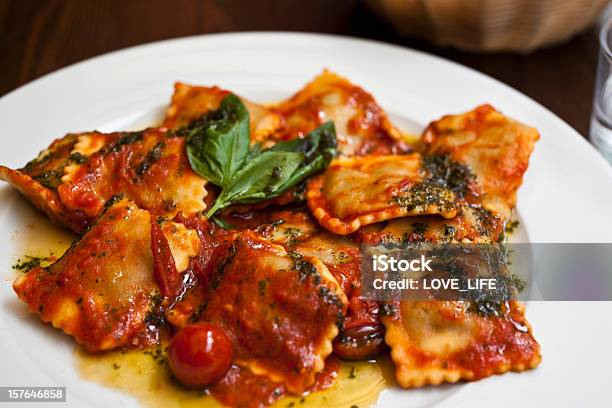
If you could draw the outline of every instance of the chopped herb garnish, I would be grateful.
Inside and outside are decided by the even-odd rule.
[[[469,303],[469,310],[480,315],[485,316],[500,316],[502,312],[503,302],[494,300],[475,300]]]
[[[292,227],[288,227],[283,231],[285,236],[287,239],[287,245],[293,245],[296,243],[302,232],[300,229]]]
[[[516,274],[512,273],[513,274],[510,274],[509,278],[511,285],[513,285],[519,293],[523,291],[526,287],[527,286],[527,282],[520,276]]]
[[[455,205],[452,194],[449,190],[442,187],[423,182],[415,185],[405,192],[398,193],[393,196],[391,201],[397,205],[405,208],[409,211],[414,211],[417,207],[421,207],[435,205],[439,206],[446,210],[452,209]]]
[[[290,252],[289,255],[293,262],[293,269],[299,273],[300,280],[303,281],[310,276],[318,275],[318,272],[315,266],[305,260],[304,261],[304,257],[296,252]]]
[[[504,229],[507,234],[512,234],[519,225],[519,221],[518,220],[514,220],[506,223],[505,228],[506,229]]]
[[[492,212],[482,207],[473,207],[478,223],[476,227],[481,234],[485,235],[489,235],[492,230],[494,226],[494,219],[495,217]]]
[[[143,351],[143,354],[151,356],[153,360],[159,364],[160,365],[164,365],[167,360],[167,348],[163,348],[160,344],[155,349],[151,349]]]
[[[100,154],[105,155],[112,153],[116,153],[120,151],[125,145],[129,145],[142,140],[143,139],[144,131],[137,131],[135,132],[125,132],[113,143],[111,143],[100,150]]]
[[[469,190],[470,184],[475,180],[475,176],[467,166],[455,161],[448,155],[433,155],[427,156],[423,159],[424,168],[428,171],[426,179],[428,183],[450,190],[459,197],[465,196]]]
[[[77,164],[83,164],[87,161],[87,157],[78,152],[75,152],[70,155],[68,159],[71,162]]]
[[[261,296],[265,296],[266,293],[266,289],[269,283],[269,280],[267,279],[263,279],[258,282],[259,292]]]
[[[392,198],[392,202],[411,211],[422,206],[436,205],[441,207],[446,210],[450,210],[456,207],[456,203],[453,196],[460,198],[464,197],[468,193],[469,188],[475,177],[468,167],[451,159],[449,155],[431,155],[423,158],[424,177],[423,181],[411,187],[406,191],[398,193]]]
[[[27,255],[22,258],[18,259],[16,264],[12,266],[12,269],[16,270],[23,273],[27,273],[28,272],[36,267],[43,266],[43,267],[47,266],[53,262],[54,257],[36,257]]]
[[[452,237],[455,235],[456,231],[456,227],[449,225],[445,225],[444,228],[444,235],[447,237]]]
[[[162,152],[165,146],[164,142],[160,142],[155,145],[147,154],[144,160],[140,163],[136,169],[136,173],[138,177],[142,177],[155,162],[161,158]]]
[[[340,251],[333,254],[334,262],[338,264],[343,264],[347,263],[351,261],[351,256],[346,253],[347,252]]]
[[[61,183],[61,178],[63,177],[64,173],[63,169],[56,169],[54,170],[49,170],[42,173],[32,177],[37,181],[44,186],[52,189],[56,189]]]

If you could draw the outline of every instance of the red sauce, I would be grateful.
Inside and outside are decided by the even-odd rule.
[[[189,229],[197,231],[200,241],[200,247],[198,255],[190,260],[189,268],[183,273],[183,282],[185,286],[185,291],[181,298],[171,308],[166,314],[166,318],[174,327],[182,327],[186,324],[198,320],[211,290],[211,284],[215,278],[216,267],[227,255],[236,233],[218,228],[208,223],[205,219],[198,217],[185,218],[180,212],[172,221],[182,224]]]

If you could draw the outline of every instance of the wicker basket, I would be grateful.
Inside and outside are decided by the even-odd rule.
[[[390,21],[400,34],[420,37],[440,45],[448,45],[475,51],[490,51],[509,50],[527,52],[543,46],[559,43],[568,39],[594,22],[609,0],[368,0],[375,10]]]

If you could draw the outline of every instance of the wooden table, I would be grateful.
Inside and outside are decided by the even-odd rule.
[[[120,48],[168,38],[207,33],[248,30],[285,30],[332,33],[380,40],[423,50],[464,64],[498,79],[532,97],[564,119],[583,135],[587,135],[591,110],[598,46],[595,31],[591,30],[563,45],[526,55],[506,54],[477,54],[435,47],[418,41],[401,38],[392,31],[386,22],[372,14],[368,8],[358,0],[112,0],[0,0],[0,53],[2,60],[0,67],[0,96],[40,76],[81,60]]]

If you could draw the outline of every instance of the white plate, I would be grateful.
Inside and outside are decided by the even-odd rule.
[[[542,137],[535,150],[517,202],[525,230],[532,242],[612,242],[612,169],[580,135],[548,110],[516,91],[484,75],[445,60],[403,48],[367,41],[319,35],[276,33],[247,33],[203,36],[167,41],[111,53],[58,71],[21,88],[0,99],[1,164],[19,168],[53,140],[69,131],[97,129],[106,131],[138,127],[159,118],[170,97],[173,82],[178,80],[198,84],[218,84],[256,101],[274,101],[292,94],[326,66],[369,90],[400,125],[414,131],[444,114],[462,112],[487,101],[507,114],[539,129]],[[537,339],[541,342],[544,359],[540,367],[527,373],[498,376],[477,382],[407,391],[385,390],[379,406],[470,406],[612,406],[612,397],[608,391],[612,336],[612,303],[531,302],[527,311]],[[72,362],[73,342],[30,316],[16,299],[10,285],[13,277],[12,266],[32,223],[39,237],[47,222],[10,188],[3,185],[0,189],[0,268],[2,272],[0,308],[0,386],[67,386],[70,406],[136,406],[134,398],[79,379]]]

